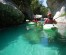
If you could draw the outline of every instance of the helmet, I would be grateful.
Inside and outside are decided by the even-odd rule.
[[[49,13],[48,12],[47,16],[51,16],[53,14]]]
[[[50,13],[46,15],[50,16],[53,14]]]

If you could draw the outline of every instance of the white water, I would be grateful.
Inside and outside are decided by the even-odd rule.
[[[63,7],[58,11],[56,13],[54,17],[55,20],[57,21],[58,31],[61,35],[65,36],[65,33],[64,35],[66,28],[66,16],[60,17],[59,16],[65,13],[65,6],[61,6]],[[57,19],[57,17],[58,17],[58,18]]]

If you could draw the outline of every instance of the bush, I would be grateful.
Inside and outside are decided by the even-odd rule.
[[[15,7],[11,6],[12,5],[4,4],[0,3],[0,26],[6,26],[15,24],[22,23],[24,19],[24,16],[21,11],[16,8],[15,10]]]

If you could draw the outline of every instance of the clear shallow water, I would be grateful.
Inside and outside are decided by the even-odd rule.
[[[29,25],[23,24],[25,25],[22,25],[15,27],[8,28],[0,31],[0,55],[66,55],[66,46],[64,45],[59,45],[55,43],[50,43],[50,45],[47,37],[47,34],[40,28],[42,27],[38,27],[38,28],[33,25]]]

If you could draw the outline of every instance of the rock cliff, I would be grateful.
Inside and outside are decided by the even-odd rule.
[[[66,36],[66,33],[65,35],[66,31],[66,15],[61,17],[58,16],[62,16],[61,15],[66,13],[66,0],[47,0],[48,7],[49,7],[51,11],[54,16],[54,19],[57,21],[58,31],[62,36]]]

